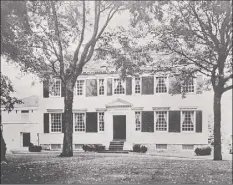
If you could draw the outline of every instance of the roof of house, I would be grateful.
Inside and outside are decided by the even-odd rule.
[[[82,75],[95,74],[109,74],[120,73],[116,70],[116,66],[114,65],[114,61],[110,59],[108,60],[104,60],[98,59],[100,60],[91,60],[84,66]],[[154,61],[149,63],[145,65],[140,67],[142,72],[153,72],[158,66],[163,67],[167,67],[172,65],[171,60],[173,60],[173,59],[172,55],[159,53],[157,53],[153,55]],[[173,67],[177,67],[174,63],[173,66]]]
[[[39,105],[39,97],[37,95],[33,95],[22,99],[23,104],[22,102],[22,104],[17,104],[14,106],[15,108],[30,107],[38,107]]]
[[[39,107],[39,96],[35,95],[31,95],[33,96],[26,97],[19,100],[22,100],[22,103],[20,104],[16,104],[14,105],[14,109],[18,109],[19,107],[19,109],[26,108],[32,108]],[[4,107],[2,104],[1,107],[2,108],[4,109]]]

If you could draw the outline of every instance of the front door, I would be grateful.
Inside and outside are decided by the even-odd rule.
[[[126,138],[126,116],[124,115],[116,115],[118,116],[113,116],[113,139],[116,140],[125,140]]]
[[[27,147],[30,146],[30,133],[23,133],[23,147]]]

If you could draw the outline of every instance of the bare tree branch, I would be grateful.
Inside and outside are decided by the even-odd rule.
[[[232,77],[233,79],[233,74],[230,74],[229,76],[224,79],[224,83],[231,79]]]
[[[55,31],[56,39],[58,44],[59,50],[59,54],[60,70],[60,75],[63,76],[64,74],[64,67],[63,54],[63,50],[61,41],[60,34],[58,26],[59,25],[58,20],[57,14],[54,2],[52,1],[51,0],[51,4],[53,15],[54,21]]]
[[[84,39],[85,28],[86,16],[86,12],[85,1],[83,0],[83,13],[82,26],[81,37],[78,45],[74,53],[74,55],[73,59],[74,63],[73,67],[75,67],[78,60],[78,55],[82,44]]]
[[[91,58],[93,54],[96,43],[96,42],[100,37],[103,33],[107,26],[109,22],[117,11],[118,11],[119,5],[116,9],[115,7],[115,11],[113,7],[109,12],[108,16],[105,23],[97,36],[90,49],[86,58],[85,63],[87,63]]]
[[[231,85],[226,87],[222,90],[222,94],[223,93],[229,90],[233,89],[233,85]]]

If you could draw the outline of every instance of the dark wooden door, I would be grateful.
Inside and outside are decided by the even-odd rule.
[[[23,147],[27,147],[30,146],[30,133],[23,133]]]
[[[126,138],[126,116],[124,115],[116,115],[118,116],[113,116],[113,139],[116,140],[125,140]]]

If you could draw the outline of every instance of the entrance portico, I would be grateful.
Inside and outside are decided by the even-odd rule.
[[[109,132],[109,137],[111,141],[114,140],[119,140],[126,141],[127,139],[127,135],[129,134],[130,130],[130,114],[132,113],[131,106],[132,108],[132,104],[119,98],[107,104],[106,105],[107,110],[106,112],[107,116],[106,127],[108,124],[108,128],[107,129],[112,132]]]

